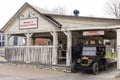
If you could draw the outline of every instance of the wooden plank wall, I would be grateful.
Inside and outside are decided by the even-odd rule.
[[[53,48],[55,47],[51,46],[8,46],[6,47],[5,48],[5,56],[6,60],[10,62],[15,62],[13,61],[18,62],[31,63],[46,64],[52,64],[52,58]]]

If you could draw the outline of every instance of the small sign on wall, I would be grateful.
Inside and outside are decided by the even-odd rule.
[[[19,20],[19,29],[33,29],[38,27],[38,18],[36,17],[32,18],[28,18],[22,19]]]
[[[93,36],[100,35],[104,35],[104,31],[84,31],[83,34],[83,36]]]

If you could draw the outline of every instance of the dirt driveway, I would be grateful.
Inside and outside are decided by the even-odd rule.
[[[118,73],[119,75],[119,72],[114,65],[114,67],[112,67],[106,71],[103,71],[98,74],[99,75],[94,75],[90,72],[85,71],[81,71],[78,73],[68,73],[62,72],[51,70],[42,69],[38,69],[34,67],[27,67],[22,65],[8,64],[5,63],[5,64],[0,63],[0,80],[14,80],[12,79],[17,80],[114,80],[115,77]]]
[[[63,75],[66,73],[51,70],[42,69],[38,69],[35,67],[27,67],[23,65],[21,66],[22,65],[8,64],[0,64],[0,75],[4,75],[15,76],[29,78],[38,78],[51,77],[59,75]]]

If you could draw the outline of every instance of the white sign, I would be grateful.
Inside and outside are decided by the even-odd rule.
[[[100,35],[104,35],[104,31],[84,31],[83,34],[83,36],[91,36]]]
[[[19,29],[26,29],[37,28],[38,26],[38,18],[36,17],[32,18],[28,18],[22,19],[19,20]]]

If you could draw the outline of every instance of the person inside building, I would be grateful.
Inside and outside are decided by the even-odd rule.
[[[66,44],[63,45],[62,56],[65,57],[66,57],[66,52],[67,48]]]
[[[58,49],[59,53],[59,55],[57,56],[62,57],[62,53],[63,47],[62,41],[59,41]]]
[[[59,45],[58,49],[61,50],[63,49],[63,46],[62,41],[59,41]]]

